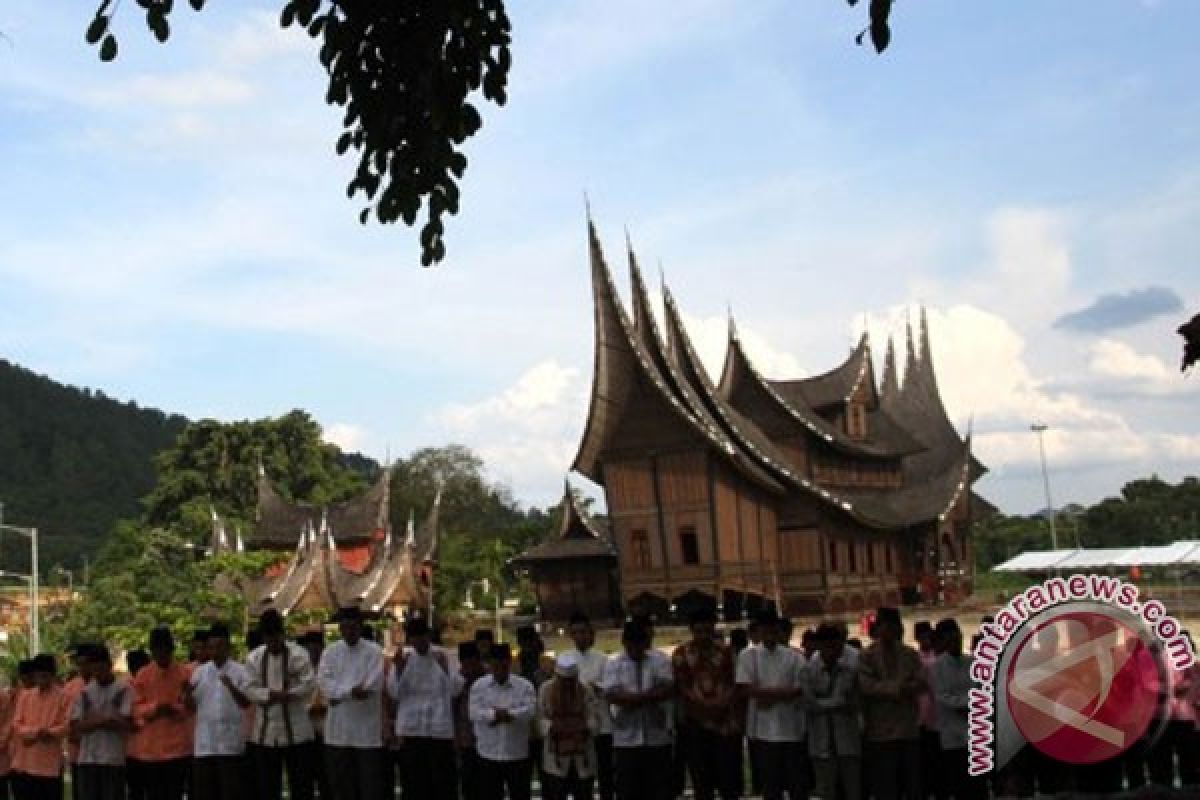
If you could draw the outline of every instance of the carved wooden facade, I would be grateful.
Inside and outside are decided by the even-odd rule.
[[[865,335],[845,363],[823,375],[796,381],[767,381],[747,358],[732,321],[720,384],[713,383],[695,352],[669,290],[664,288],[664,329],[661,333],[633,253],[629,252],[633,314],[621,304],[596,235],[588,223],[596,331],[594,373],[588,421],[573,468],[604,487],[619,571],[621,596],[627,610],[662,610],[688,602],[715,601],[730,611],[773,603],[789,613],[849,612],[886,603],[951,601],[971,591],[970,525],[975,515],[990,507],[970,489],[985,470],[971,455],[970,436],[962,438],[948,419],[937,388],[926,321],[922,313],[919,344],[909,330],[903,386],[898,379],[894,349],[889,341],[881,382],[877,383],[869,341]]]

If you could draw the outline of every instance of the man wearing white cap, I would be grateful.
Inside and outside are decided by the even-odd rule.
[[[558,656],[553,679],[540,686],[538,700],[538,727],[544,741],[542,756],[542,774],[545,780],[544,800],[591,800],[593,782],[597,767],[595,737],[600,728],[599,702],[591,689],[580,681],[580,662],[577,653],[569,651]]]

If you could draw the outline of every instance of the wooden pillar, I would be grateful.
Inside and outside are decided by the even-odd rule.
[[[663,575],[667,595],[666,599],[669,605],[674,597],[671,583],[670,552],[666,536],[665,515],[663,507],[657,454],[651,454],[652,477],[661,552],[663,563]]]

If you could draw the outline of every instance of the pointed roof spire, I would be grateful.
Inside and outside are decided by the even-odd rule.
[[[927,312],[926,307],[922,305],[920,311],[920,350],[919,354],[921,361],[926,369],[932,370],[932,354]]]
[[[422,526],[427,533],[422,537],[429,542],[421,562],[428,564],[435,564],[438,558],[440,535],[440,508],[442,500],[444,484],[439,480],[430,512]]]
[[[411,548],[415,547],[416,530],[415,525],[415,511],[410,508],[410,512],[407,523],[405,539],[405,547]]]
[[[895,354],[895,346],[893,337],[889,336],[886,349],[881,384],[881,402],[888,403],[896,397],[900,391]]]
[[[905,332],[906,354],[906,362],[904,376],[904,384],[907,386],[916,373],[917,358],[911,321],[911,315],[906,308]]]

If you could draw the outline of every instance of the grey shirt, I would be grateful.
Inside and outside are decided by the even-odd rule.
[[[973,682],[970,676],[971,658],[965,654],[956,657],[944,652],[935,662],[932,671],[933,690],[936,707],[941,747],[946,750],[967,748],[968,739],[968,719],[969,693]]]
[[[91,714],[106,712],[128,719],[132,716],[132,690],[125,681],[115,679],[106,686],[94,680],[89,682],[72,707],[70,717],[74,721],[82,720]],[[83,734],[81,738],[78,761],[80,765],[122,766],[125,762],[125,745],[126,733],[107,729],[100,729]]]
[[[829,669],[818,655],[806,663],[803,670],[804,700],[808,710],[808,743],[810,756],[819,759],[860,756],[862,739],[857,702],[855,662],[844,656]]]

